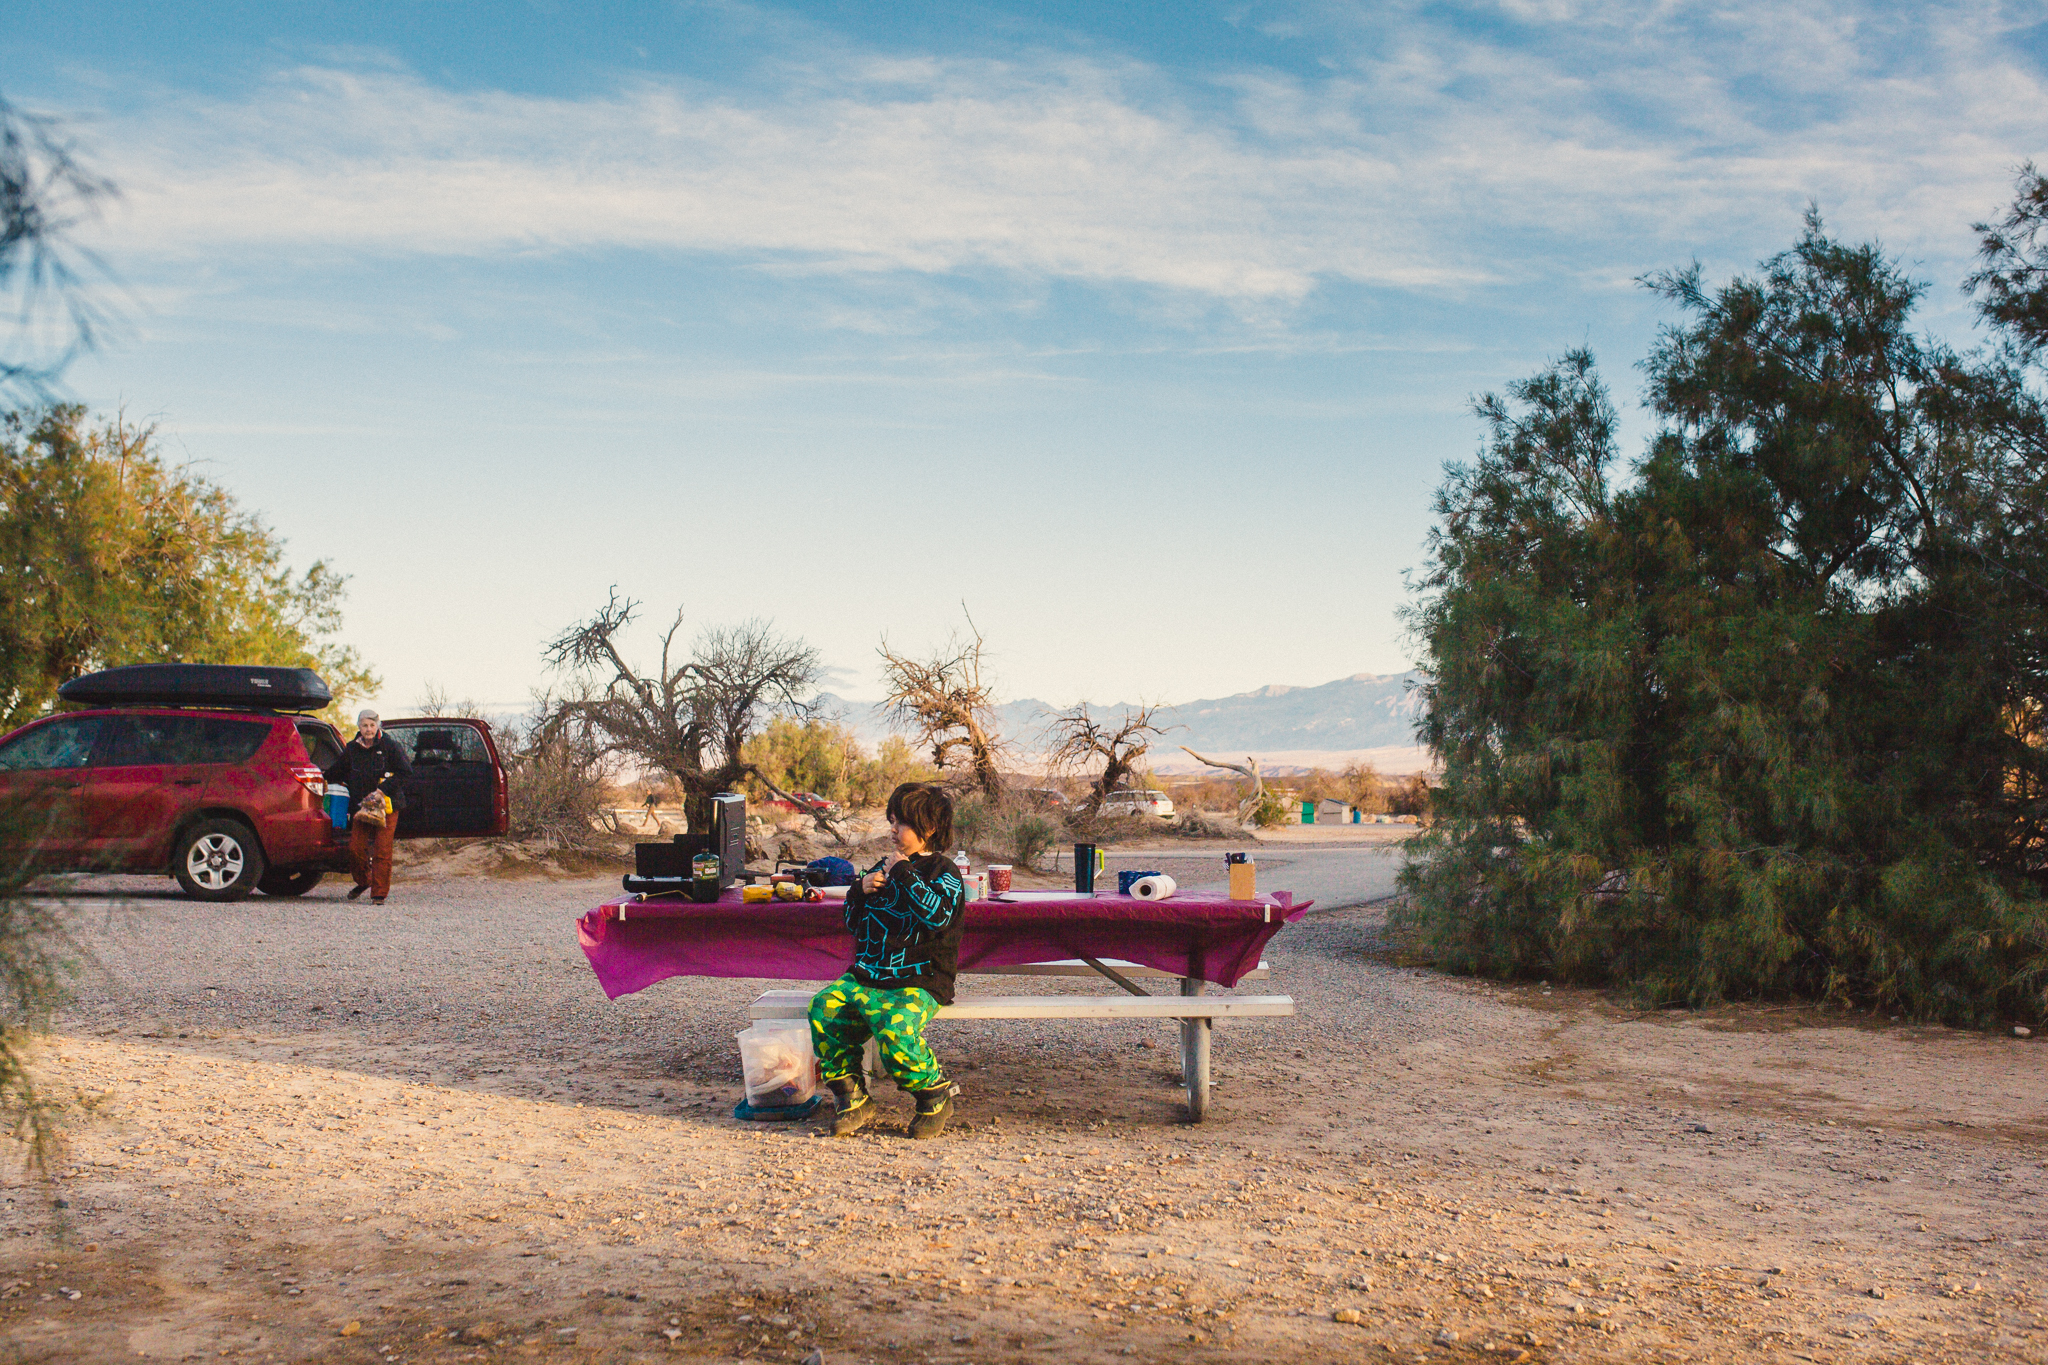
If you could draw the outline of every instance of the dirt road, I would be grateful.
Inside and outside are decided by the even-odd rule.
[[[74,1097],[71,1153],[58,1189],[10,1185],[0,1260],[0,1337],[11,1360],[801,1360],[816,1349],[826,1362],[1152,1360],[1853,1361],[2048,1360],[2042,1299],[2048,1086],[2037,1043],[1763,1009],[1636,1015],[1587,994],[1484,987],[1386,965],[1379,906],[1321,909],[1274,941],[1272,989],[1298,997],[1299,1017],[1219,1027],[1214,1118],[1198,1128],[1181,1123],[1172,1025],[943,1024],[941,1050],[966,1091],[957,1135],[914,1146],[897,1122],[849,1141],[735,1120],[735,1033],[760,982],[673,981],[613,1004],[595,989],[570,922],[616,883],[412,879],[376,909],[324,886],[306,901],[203,906],[160,895],[83,915],[107,976],[88,986],[41,1061],[52,1091]],[[1302,850],[1295,874],[1336,901],[1383,886],[1387,868]],[[1261,853],[1265,885],[1286,886],[1290,847]]]

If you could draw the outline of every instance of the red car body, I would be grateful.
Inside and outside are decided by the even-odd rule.
[[[343,740],[331,725],[312,717],[251,709],[180,706],[115,706],[65,712],[37,720],[0,738],[0,841],[43,871],[163,873],[177,877],[188,893],[207,899],[238,899],[256,888],[275,895],[304,894],[326,871],[346,869],[347,831],[336,829],[326,809],[323,771],[340,757]],[[487,722],[470,718],[405,718],[384,725],[415,762],[397,832],[403,838],[504,834],[510,822],[504,767]],[[198,870],[201,841],[234,848],[236,876],[223,882],[217,855],[213,874]]]

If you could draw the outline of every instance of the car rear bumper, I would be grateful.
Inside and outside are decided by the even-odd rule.
[[[277,868],[315,867],[339,870],[347,865],[347,833],[335,829],[325,810],[315,809],[278,814],[265,821],[260,832],[268,864]]]

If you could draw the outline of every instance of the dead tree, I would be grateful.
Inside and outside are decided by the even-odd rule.
[[[1247,822],[1263,801],[1265,790],[1256,759],[1247,755],[1244,765],[1221,762],[1204,757],[1186,746],[1180,746],[1192,757],[1210,767],[1236,772],[1250,778],[1254,786],[1249,796],[1240,803],[1237,819],[1240,824]]]
[[[1126,711],[1116,722],[1093,717],[1086,702],[1052,716],[1042,732],[1049,770],[1057,773],[1082,774],[1099,760],[1104,767],[1095,779],[1084,809],[1093,814],[1110,792],[1134,771],[1136,764],[1149,749],[1149,737],[1163,735],[1167,730],[1152,723],[1153,706],[1144,706],[1135,711]]]
[[[975,784],[993,800],[1001,790],[997,764],[1003,743],[996,729],[993,685],[982,679],[984,639],[968,617],[971,643],[956,635],[928,658],[918,659],[895,653],[884,638],[878,650],[890,690],[883,703],[894,724],[930,748],[934,764],[944,771],[953,752],[964,749]]]
[[[634,620],[639,604],[613,592],[605,606],[587,620],[569,628],[547,646],[543,657],[552,668],[571,675],[576,685],[550,706],[541,723],[545,729],[577,728],[607,751],[672,774],[682,787],[689,829],[701,832],[711,829],[712,797],[752,777],[779,799],[791,800],[744,758],[744,744],[774,712],[807,715],[822,668],[817,651],[802,641],[781,636],[760,620],[705,631],[692,643],[688,659],[678,659],[677,636],[684,618],[681,610],[662,637],[658,668],[644,672],[625,659],[616,637]]]

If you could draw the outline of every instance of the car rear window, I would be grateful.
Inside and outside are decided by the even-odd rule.
[[[403,749],[415,766],[443,766],[459,763],[488,763],[490,759],[480,732],[472,726],[461,724],[413,725],[388,727],[386,731]]]
[[[104,721],[104,717],[92,716],[54,721],[17,736],[0,748],[0,771],[31,771],[83,767],[89,758]]]
[[[335,766],[342,758],[342,749],[332,734],[323,725],[302,722],[297,730],[306,749],[309,760],[324,771]]]
[[[253,757],[271,731],[272,722],[197,715],[134,715],[115,718],[95,766],[182,765],[242,763]]]

